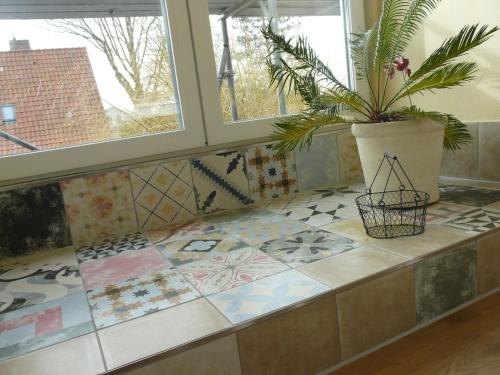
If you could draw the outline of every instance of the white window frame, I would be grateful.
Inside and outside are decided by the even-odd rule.
[[[62,176],[77,172],[94,171],[106,166],[128,165],[138,161],[158,159],[159,155],[165,157],[169,155],[186,154],[192,150],[211,150],[237,144],[247,144],[270,137],[274,129],[272,125],[280,116],[262,119],[225,123],[222,114],[217,81],[217,77],[208,10],[208,0],[162,0],[166,6],[178,89],[180,114],[184,126],[182,130],[74,146],[51,150],[40,151],[8,156],[0,158],[0,186],[25,180]],[[346,34],[365,30],[364,0],[340,0],[346,20]],[[357,91],[368,92],[365,84],[357,82]]]
[[[223,118],[219,94],[215,61],[208,10],[208,0],[188,0],[191,23],[193,41],[199,76],[200,90],[203,105],[206,124],[208,145],[216,145],[225,143],[247,141],[271,136],[274,130],[273,125],[280,116],[231,122],[225,122]],[[342,16],[346,10],[345,20],[347,36],[351,32],[364,30],[365,24],[365,14],[362,0],[341,0]],[[348,57],[348,65],[352,65]]]
[[[204,146],[206,144],[203,126],[203,122],[193,50],[190,37],[189,20],[186,0],[162,0],[166,6],[172,50],[179,96],[180,117],[184,128],[176,131],[141,136],[66,147],[52,150],[34,151],[23,154],[5,156],[0,158],[0,182],[27,178],[35,176],[46,175],[100,165],[114,163]]]

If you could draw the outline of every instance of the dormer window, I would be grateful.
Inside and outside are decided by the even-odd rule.
[[[4,124],[14,124],[16,121],[16,113],[15,106],[13,105],[2,105],[1,108],[2,115],[2,119]]]

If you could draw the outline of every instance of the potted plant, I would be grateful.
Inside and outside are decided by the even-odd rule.
[[[404,57],[404,53],[423,21],[438,4],[440,0],[385,0],[378,20],[370,30],[360,34],[353,34],[349,40],[352,59],[358,81],[367,82],[369,94],[365,95],[348,87],[335,76],[326,64],[322,62],[303,36],[288,39],[274,30],[272,21],[261,31],[269,43],[269,55],[267,62],[271,78],[271,84],[279,90],[291,91],[300,96],[305,107],[305,111],[275,123],[275,139],[279,141],[278,148],[283,152],[290,152],[296,147],[310,147],[313,135],[319,128],[336,124],[352,123],[352,133],[356,138],[366,183],[372,180],[385,151],[398,156],[418,190],[430,193],[430,203],[439,200],[438,180],[443,146],[449,150],[456,150],[470,141],[471,137],[465,125],[452,114],[423,110],[412,104],[411,97],[416,94],[424,94],[461,85],[473,79],[478,65],[473,62],[457,62],[459,58],[491,38],[499,28],[475,25],[464,26],[456,36],[446,40],[417,68],[410,67],[410,62]],[[395,74],[403,74],[404,80],[393,90]],[[384,187],[373,187],[379,190]]]

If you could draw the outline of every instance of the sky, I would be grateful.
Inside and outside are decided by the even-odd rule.
[[[113,106],[129,110],[133,107],[125,91],[115,78],[114,73],[103,53],[82,38],[62,32],[44,20],[0,20],[0,51],[7,51],[9,47],[9,41],[14,37],[18,39],[29,39],[32,49],[62,48],[77,47],[86,47],[88,52],[103,104],[106,109]],[[297,32],[307,36],[311,44],[323,60],[338,73],[338,78],[346,79],[345,45],[342,16],[332,16],[324,17],[318,16],[301,18],[301,29]],[[211,16],[211,23],[217,22],[217,16]]]

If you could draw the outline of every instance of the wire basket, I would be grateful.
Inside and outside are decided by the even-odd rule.
[[[384,157],[370,186],[365,192],[367,193],[356,198],[356,203],[364,225],[367,235],[374,238],[383,239],[418,235],[425,231],[427,207],[429,203],[429,194],[425,192],[417,191],[404,170],[396,156],[384,152]],[[383,192],[372,192],[372,188],[377,178],[384,163],[388,163],[390,168]],[[392,174],[396,177],[399,183],[399,190],[393,190],[387,191],[387,187]],[[411,190],[407,189],[395,167],[398,167],[411,187]]]

